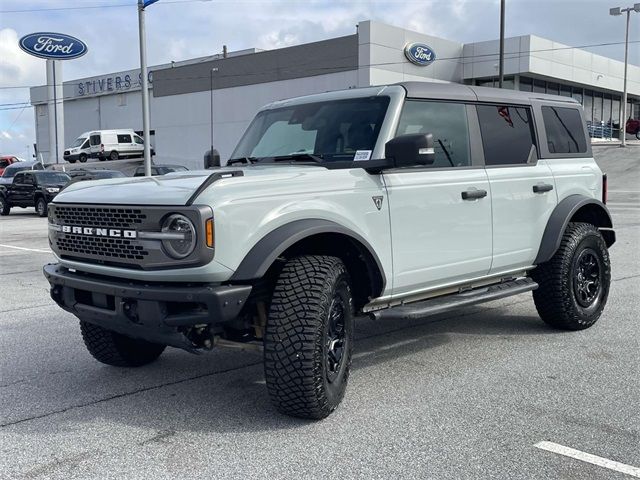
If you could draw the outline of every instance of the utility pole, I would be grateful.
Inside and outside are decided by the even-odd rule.
[[[500,29],[499,52],[499,88],[503,88],[504,74],[504,34],[505,30],[504,26],[505,20],[505,0],[500,0]]]
[[[627,81],[628,59],[628,43],[629,33],[630,15],[632,11],[640,12],[640,3],[635,3],[633,7],[624,8],[616,7],[610,9],[609,13],[613,16],[618,16],[622,14],[622,12],[626,12],[625,50],[623,89],[622,103],[620,123],[620,129],[619,136],[620,134],[621,147],[626,147],[627,98]]]
[[[146,7],[158,1],[159,0],[138,0],[139,39],[140,47],[141,82],[142,104],[143,129],[144,149],[144,164],[145,176],[151,176],[151,159],[149,106],[148,77],[146,54],[145,10]]]

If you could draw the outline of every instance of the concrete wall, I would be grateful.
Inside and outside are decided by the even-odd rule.
[[[461,57],[463,50],[463,44],[424,34],[398,27],[371,21],[359,22],[358,34],[359,60],[359,86],[379,85],[404,81],[420,80],[452,82],[461,82],[463,78],[463,73]],[[436,60],[433,64],[426,66],[419,66],[409,62],[404,55],[404,48],[408,43],[418,42],[426,44],[433,49],[436,55]]]

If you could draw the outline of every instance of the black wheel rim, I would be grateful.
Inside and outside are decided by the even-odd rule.
[[[339,375],[342,365],[345,353],[346,331],[346,315],[347,309],[343,299],[338,293],[333,298],[329,312],[327,338],[326,347],[327,351],[326,358],[326,375],[329,383],[333,382]]]
[[[587,248],[581,251],[574,264],[573,281],[574,293],[577,303],[584,308],[588,308],[594,306],[599,300],[601,296],[602,286],[602,270],[600,260],[596,252],[592,248]]]

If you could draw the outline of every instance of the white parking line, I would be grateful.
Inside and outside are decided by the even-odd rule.
[[[640,478],[640,468],[631,466],[601,457],[587,453],[555,443],[546,441],[542,441],[534,445],[535,447],[554,453],[566,456],[602,467],[632,476],[633,477]]]
[[[26,251],[28,251],[40,253],[51,253],[51,251],[49,250],[45,250],[28,248],[9,245],[4,244],[0,244],[0,247],[19,250]]]

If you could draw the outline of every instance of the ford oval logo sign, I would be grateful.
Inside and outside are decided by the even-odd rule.
[[[425,44],[419,43],[412,43],[405,46],[404,52],[407,59],[411,62],[419,66],[427,66],[434,62],[436,58],[436,54],[430,47]]]
[[[21,38],[19,42],[20,48],[26,52],[34,56],[47,59],[61,60],[77,58],[83,55],[87,52],[87,47],[85,43],[78,39],[70,35],[47,32],[41,32],[27,35]]]

